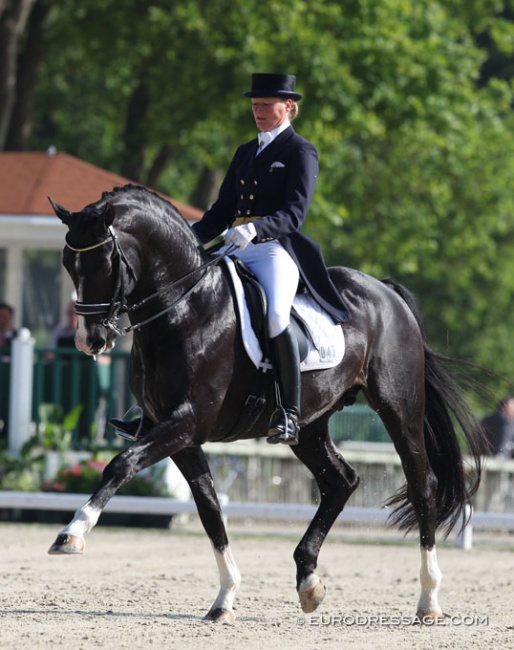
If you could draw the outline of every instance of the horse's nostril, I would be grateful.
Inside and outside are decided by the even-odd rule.
[[[106,343],[106,339],[96,336],[98,337],[88,337],[87,344],[88,342],[88,347],[92,354],[96,354],[104,350]]]

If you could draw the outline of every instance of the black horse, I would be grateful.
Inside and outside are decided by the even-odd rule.
[[[263,377],[245,354],[232,287],[224,264],[213,264],[184,218],[170,202],[143,188],[130,185],[103,194],[101,199],[75,214],[51,201],[57,215],[68,228],[62,260],[78,293],[79,328],[75,345],[91,356],[110,351],[119,332],[116,317],[127,311],[133,331],[130,381],[133,394],[154,426],[148,432],[113,459],[105,469],[99,487],[59,535],[48,552],[54,554],[82,553],[85,535],[95,524],[108,501],[136,472],[170,456],[189,483],[202,522],[213,547],[220,574],[220,591],[204,620],[216,622],[233,622],[233,599],[241,579],[230,548],[211,474],[202,447],[203,442],[230,440],[245,409],[245,401]],[[422,618],[442,615],[437,596],[441,578],[435,551],[435,531],[441,525],[449,529],[459,520],[480,479],[479,428],[443,358],[428,347],[414,300],[408,291],[394,282],[377,280],[358,271],[331,267],[330,274],[351,308],[352,319],[343,326],[346,343],[345,359],[332,369],[302,373],[302,410],[300,443],[291,450],[315,476],[321,496],[318,510],[293,555],[297,566],[297,589],[303,612],[313,612],[324,598],[325,589],[315,572],[322,542],[360,480],[329,438],[328,421],[332,413],[354,402],[359,390],[384,422],[402,462],[406,480],[404,488],[389,501],[395,506],[391,520],[404,530],[419,527],[421,551],[421,593],[416,614]],[[244,438],[266,437],[270,413],[274,406],[273,381],[267,378],[267,406]],[[455,427],[461,428],[475,471],[466,471]]]

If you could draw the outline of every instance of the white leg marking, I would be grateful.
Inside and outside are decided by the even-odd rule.
[[[437,560],[435,547],[430,550],[425,549],[421,546],[421,566],[420,573],[421,593],[418,605],[418,615],[441,615],[442,611],[439,605],[438,598],[438,593],[442,578],[442,574],[439,567]]]
[[[301,581],[300,586],[299,584],[298,592],[308,591],[313,587],[319,582],[319,578],[314,572]]]
[[[89,532],[96,524],[102,511],[92,508],[87,502],[85,505],[76,511],[72,520],[61,532],[61,534],[67,534],[78,537],[83,538],[85,534]]]
[[[220,578],[220,590],[213,604],[211,609],[221,609],[231,611],[235,594],[241,583],[241,576],[234,559],[230,546],[227,546],[223,551],[219,551],[213,547],[214,554],[218,567]]]

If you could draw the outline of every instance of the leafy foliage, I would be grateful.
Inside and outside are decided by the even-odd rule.
[[[0,449],[0,490],[15,491],[38,491],[44,464],[44,457],[34,437],[23,446],[18,457],[11,454],[6,450]]]
[[[63,416],[63,410],[60,404],[42,403],[39,408],[40,416],[40,429],[38,438],[43,449],[48,449],[57,450],[63,452],[70,449],[72,440],[73,430],[77,427],[83,408],[81,404],[74,407],[70,412]]]
[[[317,4],[299,0],[243,0],[126,1],[121,8],[114,0],[85,3],[64,0],[51,4],[45,26],[45,51],[36,88],[35,126],[30,147],[45,150],[50,144],[98,165],[154,187],[186,203],[193,197],[204,208],[211,193],[198,191],[204,179],[225,169],[237,144],[254,135],[255,127],[247,102],[241,98],[253,71],[291,71],[297,74],[299,91],[304,94],[297,129],[319,147],[321,167],[317,191],[305,229],[322,244],[328,263],[350,265],[380,277],[391,276],[408,286],[418,297],[434,348],[481,363],[512,378],[514,316],[510,305],[514,287],[514,210],[511,181],[514,174],[511,76],[514,71],[514,8],[512,0],[326,0]]]

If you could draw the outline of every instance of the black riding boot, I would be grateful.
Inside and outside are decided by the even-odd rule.
[[[298,420],[300,416],[300,392],[301,384],[299,351],[297,342],[289,326],[280,335],[270,340],[272,348],[274,368],[279,390],[280,399],[278,407],[272,415],[269,426],[267,442],[271,444],[280,443],[290,445],[298,445],[298,435],[299,431]]]

